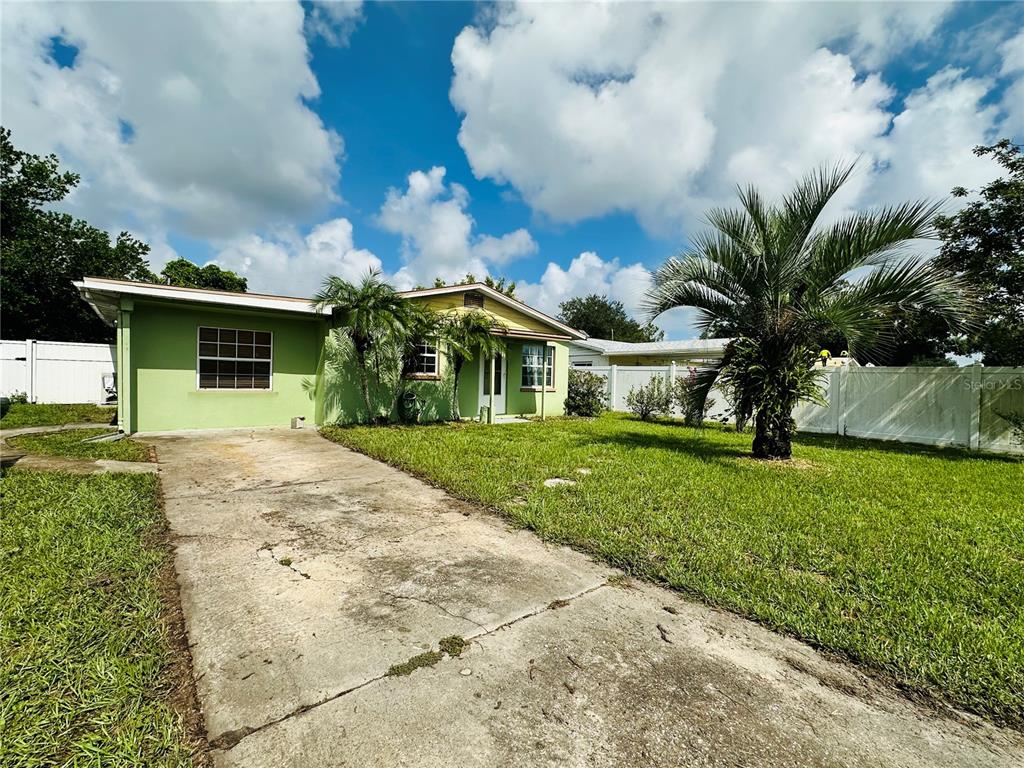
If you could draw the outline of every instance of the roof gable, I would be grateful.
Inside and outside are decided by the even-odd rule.
[[[537,333],[555,333],[575,340],[586,339],[585,334],[530,306],[482,283],[467,284],[401,292],[399,295],[409,299],[422,301],[432,308],[439,311],[458,311],[464,309],[479,311],[479,307],[465,307],[464,294],[469,293],[482,295],[484,299],[484,310],[514,330],[521,330]]]

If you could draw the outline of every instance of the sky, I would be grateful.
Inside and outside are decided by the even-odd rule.
[[[637,317],[652,269],[687,247],[709,207],[733,204],[737,185],[755,184],[775,196],[819,164],[857,160],[857,174],[825,213],[827,218],[907,199],[946,199],[949,213],[963,202],[948,198],[952,186],[978,187],[999,174],[995,164],[970,150],[1003,137],[1024,141],[1024,3],[459,3],[258,2],[3,3],[0,9],[0,118],[21,150],[57,154],[83,181],[60,207],[114,233],[126,230],[150,244],[152,267],[180,256],[201,264],[212,261],[248,277],[250,290],[309,297],[329,274],[355,280],[375,267],[401,290],[472,274],[514,279],[520,298],[552,314],[566,298],[598,292],[620,301]],[[657,319],[671,339],[694,335],[687,311],[677,309]]]

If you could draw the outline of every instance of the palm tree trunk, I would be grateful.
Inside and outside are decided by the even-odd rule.
[[[460,415],[458,397],[458,389],[460,372],[463,364],[461,357],[457,356],[453,360],[453,369],[454,375],[452,391],[452,404],[451,413],[453,421],[460,421]]]
[[[367,416],[367,422],[371,422],[373,414],[371,401],[369,391],[369,385],[368,381],[369,373],[367,369],[365,351],[357,346],[356,353],[359,370],[359,379],[362,394],[366,408]]]
[[[755,458],[771,460],[786,460],[791,458],[792,452],[792,435],[795,430],[795,423],[791,416],[792,407],[784,407],[777,408],[763,408],[759,410],[755,418],[755,434],[752,449]]]

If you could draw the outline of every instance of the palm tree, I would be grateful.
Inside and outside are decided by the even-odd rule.
[[[505,327],[482,311],[450,312],[444,323],[443,338],[447,344],[454,377],[452,392],[452,418],[457,421],[460,417],[458,401],[458,386],[460,374],[464,364],[479,353],[484,361],[505,352],[506,345],[504,340],[494,335],[494,331]]]
[[[369,377],[371,364],[379,380],[382,360],[392,358],[394,350],[404,348],[408,337],[411,314],[410,304],[383,280],[378,270],[370,270],[357,285],[335,276],[326,278],[321,289],[313,299],[313,306],[320,310],[330,309],[338,330],[350,339],[355,355],[361,392],[369,420],[373,418],[373,407],[370,396]]]
[[[791,413],[798,400],[818,398],[814,341],[826,333],[842,334],[851,352],[861,354],[882,351],[893,342],[896,320],[910,309],[932,309],[954,328],[964,328],[971,313],[971,301],[962,281],[927,260],[908,255],[909,241],[934,236],[933,221],[939,205],[921,201],[902,204],[847,216],[831,224],[817,224],[823,209],[850,176],[853,164],[831,168],[824,167],[806,177],[777,204],[768,205],[754,187],[739,190],[740,209],[713,209],[706,218],[712,229],[695,237],[692,249],[664,263],[654,274],[646,305],[653,317],[676,306],[696,308],[700,330],[724,331],[734,338],[719,365],[703,370],[693,396],[703,402],[719,375],[755,419],[754,455],[762,459],[790,458],[793,423]]]

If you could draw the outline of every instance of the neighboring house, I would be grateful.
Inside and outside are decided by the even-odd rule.
[[[354,421],[363,408],[353,361],[332,365],[331,315],[314,310],[308,299],[185,288],[88,277],[75,285],[102,319],[117,327],[118,421],[124,432],[287,425],[294,416],[316,424]],[[528,415],[564,413],[570,341],[584,339],[582,333],[481,283],[405,292],[402,296],[440,311],[484,311],[496,320],[496,331],[507,340],[507,354],[495,358],[493,397],[488,376],[491,364],[476,357],[463,366],[458,386],[461,416],[474,417],[493,402],[493,415]],[[443,349],[423,344],[407,385],[421,397],[424,419],[449,419],[452,374]],[[376,405],[386,413],[392,406],[388,393],[378,393]]]
[[[675,362],[680,365],[720,359],[730,339],[697,339],[640,343],[625,342],[593,338],[572,341],[569,346],[570,364],[575,367],[607,366],[612,365],[635,366],[662,366]]]

